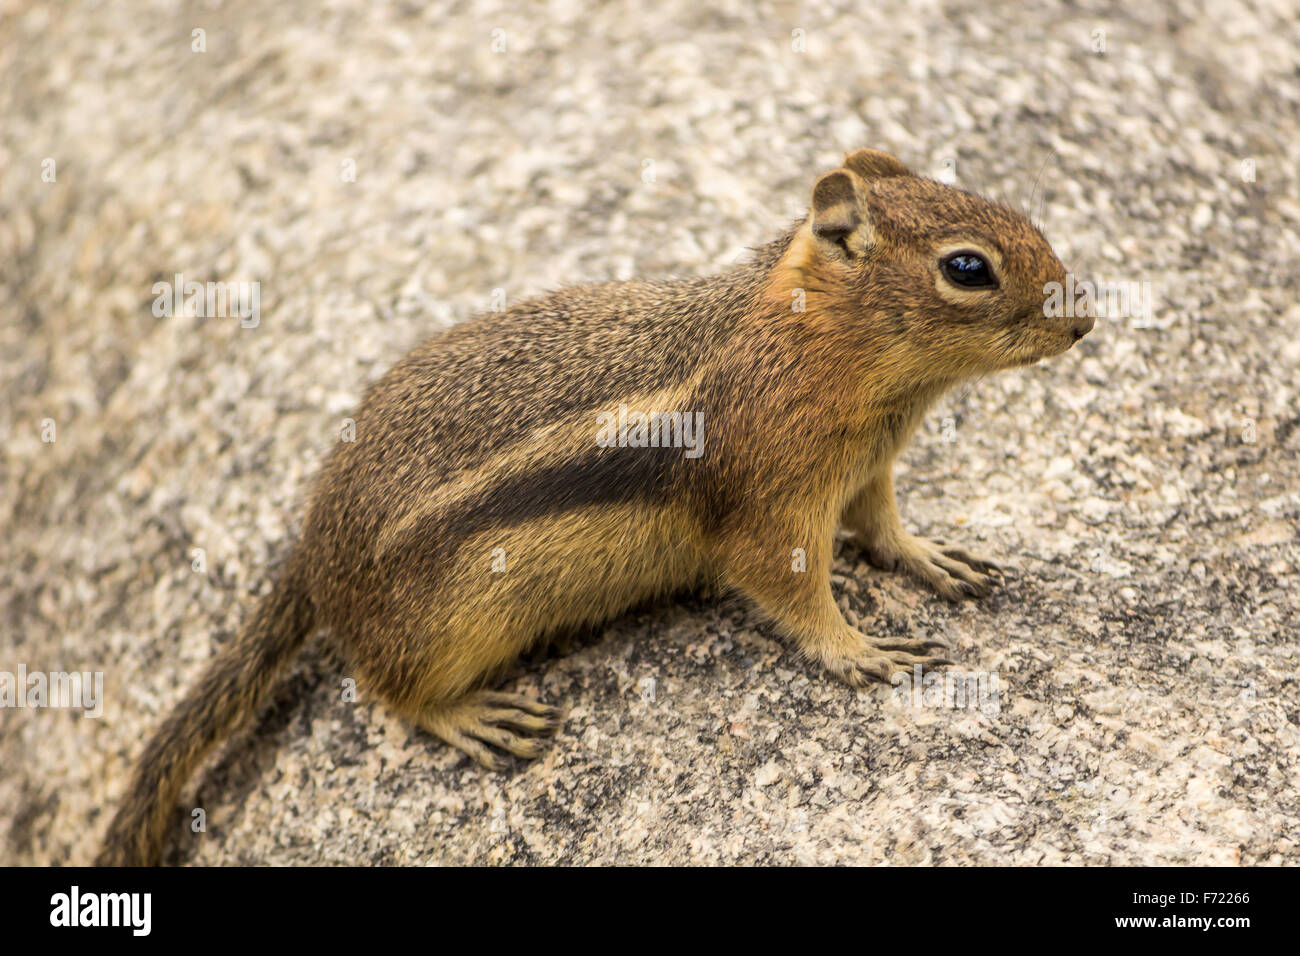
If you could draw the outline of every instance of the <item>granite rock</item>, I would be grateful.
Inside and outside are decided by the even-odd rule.
[[[714,3],[415,3],[85,2],[38,6],[4,0],[0,33],[0,671],[103,673],[102,716],[61,709],[0,708],[0,863],[88,863],[146,737],[240,623],[292,539],[308,483],[364,387],[425,336],[478,311],[574,281],[721,271],[802,214],[813,178],[859,145],[886,148],[920,171],[1029,209],[1075,273],[1150,289],[1151,312],[1110,317],[1064,358],[980,381],[945,398],[923,425],[897,476],[905,519],[920,533],[965,543],[1010,565],[1008,584],[985,602],[950,605],[840,549],[834,588],[851,619],[870,634],[945,636],[982,693],[965,701],[877,688],[855,692],[804,666],[734,597],[640,609],[564,654],[522,664],[508,682],[566,706],[566,724],[546,757],[494,776],[369,700],[344,701],[345,668],[314,641],[256,724],[210,760],[176,813],[204,809],[204,832],[179,825],[170,861],[197,864],[682,863],[1125,864],[1300,863],[1300,694],[1297,683],[1300,594],[1300,269],[1300,29],[1288,4],[1044,2]],[[154,283],[187,280],[260,282],[259,321],[156,315]]]

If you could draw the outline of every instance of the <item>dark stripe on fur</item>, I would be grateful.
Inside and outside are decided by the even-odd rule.
[[[591,507],[669,499],[673,483],[679,479],[679,470],[695,463],[687,459],[683,464],[683,448],[598,447],[594,444],[585,457],[564,461],[518,474],[482,491],[452,511],[436,511],[410,528],[390,554],[393,559],[407,563],[416,555],[429,555],[437,565],[451,558],[450,549],[475,535],[495,529],[505,529],[538,519]]]

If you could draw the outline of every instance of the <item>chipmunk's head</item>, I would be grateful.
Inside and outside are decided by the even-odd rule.
[[[1008,207],[916,175],[888,153],[865,149],[849,154],[842,167],[823,175],[814,186],[810,215],[793,242],[787,260],[821,295],[818,305],[830,308],[820,322],[833,324],[839,334],[875,339],[886,332],[892,353],[914,367],[956,379],[1026,364],[1063,353],[1092,329],[1092,318],[1064,317],[1053,305],[1053,283],[1058,304],[1067,273],[1046,239],[1026,217]]]

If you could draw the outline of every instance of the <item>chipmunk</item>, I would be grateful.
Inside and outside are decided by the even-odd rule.
[[[327,629],[363,687],[404,717],[496,771],[510,754],[536,758],[562,723],[559,709],[524,695],[492,689],[493,677],[550,634],[607,620],[639,603],[705,584],[741,591],[810,660],[855,688],[921,665],[950,663],[934,654],[944,642],[871,637],[848,624],[833,599],[829,579],[836,528],[847,528],[875,566],[904,570],[949,599],[981,595],[995,583],[996,566],[957,548],[936,545],[906,532],[895,505],[892,464],[937,396],[958,382],[1063,353],[1092,328],[1091,319],[1046,317],[1045,285],[1066,280],[1064,268],[1039,230],[1017,211],[915,174],[888,153],[863,148],[815,182],[808,216],[739,267],[720,275],[671,281],[632,281],[571,287],[456,325],[425,342],[370,387],[355,420],[355,440],[335,447],[316,483],[300,538],[240,637],[224,648],[150,741],[104,843],[100,864],[156,864],[182,786],[211,748],[253,714],[299,647],[318,625]],[[688,421],[696,448],[681,447]]]

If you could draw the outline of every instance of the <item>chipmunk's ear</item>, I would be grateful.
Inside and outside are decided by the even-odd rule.
[[[883,178],[912,175],[911,171],[895,157],[882,151],[863,148],[848,154],[843,165],[866,181]]]
[[[812,233],[817,239],[835,246],[844,254],[851,257],[862,254],[872,241],[872,230],[866,203],[856,176],[844,169],[838,169],[823,175],[817,181],[813,190],[810,216]]]
[[[866,199],[869,183],[883,178],[913,175],[898,159],[887,153],[871,149],[859,149],[847,155],[842,167],[822,176],[814,186],[810,219],[813,234],[820,240],[838,247],[839,252],[851,258],[863,255],[875,240]]]

